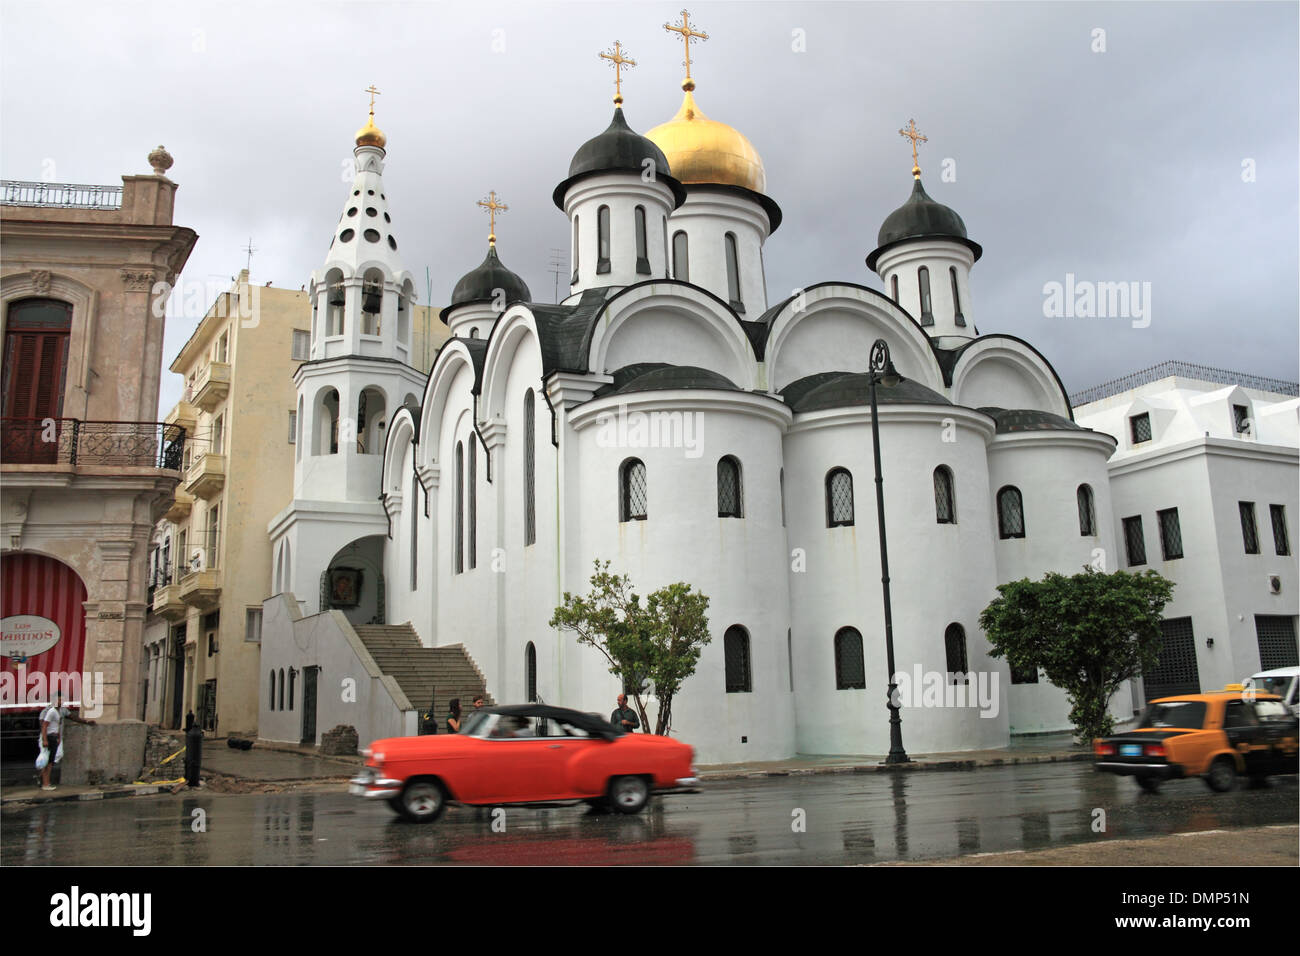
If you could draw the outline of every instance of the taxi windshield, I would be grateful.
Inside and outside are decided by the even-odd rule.
[[[1199,729],[1203,727],[1206,711],[1206,704],[1201,701],[1172,701],[1160,703],[1150,703],[1143,715],[1138,726],[1142,728],[1192,728]]]

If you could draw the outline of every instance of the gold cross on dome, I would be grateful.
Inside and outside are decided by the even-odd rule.
[[[507,210],[508,206],[497,201],[495,191],[491,191],[487,200],[481,200],[476,203],[489,211],[490,219],[490,230],[489,241],[490,245],[495,245],[495,217],[499,209],[502,213]]]
[[[370,99],[369,110],[372,116],[373,115],[374,107],[374,99],[375,95],[379,95],[382,91],[377,90],[372,83],[364,92],[370,94]]]
[[[914,119],[909,119],[908,127],[899,130],[900,135],[911,140],[912,144],[913,170],[912,170],[914,178],[920,179],[920,170],[918,162],[917,145],[918,142],[928,142],[927,137],[921,134],[917,128]]]
[[[627,58],[622,55],[621,45],[619,41],[615,41],[611,52],[601,52],[598,57],[609,60],[616,72],[616,95],[613,102],[617,105],[621,105],[623,101],[621,93],[621,69],[625,67],[633,67],[637,65],[635,60]]]
[[[663,24],[666,31],[679,33],[683,38],[685,49],[685,57],[686,81],[691,81],[690,66],[690,43],[696,39],[705,40],[709,39],[708,34],[692,30],[689,21],[689,13],[684,8],[681,12],[681,25]]]

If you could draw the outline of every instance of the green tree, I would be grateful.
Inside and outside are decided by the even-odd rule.
[[[672,703],[685,680],[695,672],[703,646],[711,641],[706,614],[710,599],[683,583],[670,584],[651,593],[643,600],[633,590],[629,576],[609,573],[609,562],[596,561],[587,597],[564,593],[562,604],[556,608],[549,626],[574,631],[578,642],[598,649],[609,663],[609,671],[627,688],[640,717],[642,728],[650,730],[643,697],[651,684],[659,704],[655,734],[666,735],[671,727]]]
[[[1079,738],[1086,741],[1112,733],[1113,723],[1106,704],[1122,683],[1154,667],[1162,644],[1161,613],[1171,597],[1174,585],[1152,569],[1138,575],[1120,571],[1109,574],[1087,568],[1072,577],[1050,572],[1039,582],[1023,579],[998,586],[999,595],[981,612],[980,623],[992,646],[992,657],[1005,656],[1013,671],[1042,667],[1049,681],[1067,693],[1071,706],[1069,717]]]

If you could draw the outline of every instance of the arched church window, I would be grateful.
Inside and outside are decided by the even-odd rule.
[[[283,711],[285,708],[285,669],[280,667],[278,675],[278,710]]]
[[[952,623],[945,630],[945,646],[947,671],[953,683],[969,683],[969,678],[966,676],[969,670],[968,663],[966,638],[963,627],[957,623]]]
[[[269,673],[269,692],[268,709],[274,712],[275,708],[276,680],[276,673],[275,669],[271,669]]]
[[[752,692],[752,674],[749,636],[746,630],[737,624],[727,629],[724,636],[725,682],[727,693],[741,693]]]
[[[643,206],[637,205],[634,212],[634,227],[637,259],[636,264],[636,270],[637,274],[649,275],[651,271],[648,259],[646,213]]]
[[[528,389],[524,395],[523,410],[524,438],[523,450],[524,474],[525,546],[534,544],[536,540],[535,489],[535,401],[533,389]]]
[[[734,310],[740,313],[744,312],[740,291],[738,254],[736,238],[733,233],[727,232],[724,237],[729,303]]]
[[[301,460],[302,455],[303,433],[303,409],[304,405],[303,398],[300,394],[298,401],[298,405],[295,423],[296,428],[295,439],[295,454],[296,460]]]
[[[464,481],[463,477],[464,461],[463,442],[457,442],[455,453],[455,484],[454,495],[455,521],[453,563],[455,573],[462,573],[464,569],[463,558],[464,512]]]
[[[853,484],[850,472],[843,468],[836,467],[829,472],[826,479],[827,519],[828,527],[849,526],[854,524]]]
[[[294,695],[296,680],[296,668],[290,667],[288,673],[288,702],[287,709],[291,711],[294,709]]]
[[[851,627],[844,627],[837,631],[834,637],[834,652],[837,689],[865,689],[865,672],[863,643],[860,631]]]
[[[525,693],[527,702],[537,702],[537,670],[536,651],[534,643],[530,641],[525,646]]]
[[[1001,489],[997,494],[997,506],[1000,538],[1004,539],[1025,537],[1025,533],[1022,496],[1019,490],[1011,485]]]
[[[361,323],[361,332],[365,335],[378,335],[382,333],[380,328],[383,296],[383,279],[382,274],[379,270],[373,269],[366,273],[363,284]]]
[[[743,517],[741,479],[741,469],[738,460],[732,456],[725,456],[718,461],[717,470],[718,517]]]
[[[677,231],[673,237],[673,278],[685,282],[689,282],[688,239],[685,231]]]
[[[411,515],[409,548],[410,552],[410,589],[415,592],[418,582],[418,517],[419,513],[418,504],[421,487],[418,477],[413,471],[411,475],[410,487],[411,491],[408,506]]]
[[[958,282],[957,270],[954,266],[949,269],[954,310],[955,324],[960,327],[965,327],[966,324],[962,312]]]
[[[929,271],[927,267],[923,266],[918,269],[918,279],[919,287],[922,325],[934,325],[934,320],[932,309]]]
[[[597,274],[605,274],[611,271],[610,257],[610,211],[608,206],[601,206],[598,210],[598,244],[597,251],[598,255]]]
[[[786,527],[786,508],[784,482],[784,471],[782,467],[779,472],[779,488],[781,515],[781,521],[782,527]]]
[[[891,287],[893,300],[897,305],[899,302],[899,286],[897,273],[891,275]]]
[[[942,465],[935,469],[933,476],[937,523],[955,523],[955,513],[954,482],[951,470],[947,467]]]
[[[645,464],[638,459],[627,459],[620,468],[620,521],[647,520],[647,476]]]
[[[325,281],[326,285],[326,292],[327,312],[325,322],[325,337],[334,337],[344,335],[346,294],[342,273],[336,269],[327,273]]]
[[[472,570],[476,567],[477,513],[477,482],[476,478],[477,464],[477,447],[472,437],[469,440],[468,475],[468,568]]]
[[[1077,490],[1077,502],[1080,532],[1080,536],[1091,536],[1096,535],[1093,491],[1088,484],[1081,484]]]
[[[469,334],[469,339],[479,339],[479,331],[477,327],[471,327]]]
[[[579,256],[580,216],[575,215],[573,223],[572,255],[573,267],[571,281],[571,285],[578,283]]]

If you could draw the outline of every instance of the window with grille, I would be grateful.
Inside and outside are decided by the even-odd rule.
[[[1167,560],[1183,558],[1183,546],[1179,518],[1177,508],[1157,511],[1157,517],[1160,530],[1163,559]]]
[[[1131,439],[1134,444],[1150,441],[1152,437],[1152,433],[1149,413],[1143,413],[1130,418]]]
[[[601,206],[598,210],[598,241],[597,252],[598,256],[597,269],[597,274],[603,274],[611,272],[610,253],[610,211],[608,206]]]
[[[727,629],[724,636],[725,676],[726,693],[752,692],[752,687],[749,636],[745,629],[736,624]]]
[[[476,566],[477,515],[477,447],[472,437],[469,440],[468,475],[467,481],[468,489],[468,568],[473,570]]]
[[[1239,510],[1242,529],[1245,553],[1250,554],[1259,554],[1258,532],[1256,523],[1255,506],[1254,502],[1239,502]]]
[[[524,427],[524,445],[523,449],[524,473],[525,546],[534,544],[536,540],[535,485],[535,401],[533,389],[528,389],[525,394],[523,407]]]
[[[963,627],[957,623],[952,623],[945,630],[945,646],[947,670],[950,678],[955,683],[959,682],[970,683],[967,675],[969,671],[966,638]]]
[[[1011,485],[999,490],[997,497],[997,506],[1000,538],[1005,539],[1025,537],[1025,528],[1022,497],[1020,491]]]
[[[929,271],[927,267],[923,266],[918,269],[918,278],[921,314],[921,326],[934,325],[934,319],[932,311],[931,294]]]
[[[525,653],[525,685],[526,701],[531,702],[537,702],[537,671],[536,650],[534,645],[531,641],[526,644]]]
[[[739,462],[733,456],[726,456],[718,461],[717,472],[718,517],[743,518],[741,492],[741,474]]]
[[[252,643],[260,643],[261,639],[263,609],[259,607],[246,608],[245,637],[245,642]]]
[[[634,218],[636,250],[636,272],[640,274],[649,275],[651,271],[648,259],[647,245],[646,214],[643,206],[635,206]]]
[[[945,466],[939,466],[933,473],[934,492],[937,523],[955,523],[953,476],[951,470]]]
[[[621,466],[620,483],[620,520],[624,522],[634,520],[647,520],[647,479],[646,468],[643,462],[637,459],[630,459]]]
[[[1266,615],[1255,615],[1255,621],[1261,670],[1270,670],[1279,668],[1300,666],[1300,658],[1298,654],[1296,628],[1296,618],[1288,616]]]
[[[855,628],[845,627],[836,632],[834,639],[834,649],[836,680],[836,689],[865,689],[865,670],[862,636]]]
[[[829,473],[826,480],[827,512],[828,527],[849,526],[854,524],[853,484],[851,475],[846,469],[836,468]]]
[[[1284,556],[1290,554],[1289,541],[1286,524],[1284,506],[1279,504],[1272,504],[1269,509],[1275,544],[1275,554]]]
[[[1142,675],[1146,700],[1183,694],[1200,693],[1200,684],[1192,617],[1162,620],[1161,625],[1163,635],[1161,648],[1156,665],[1152,670]]]
[[[673,275],[675,279],[689,283],[688,237],[686,233],[678,230],[673,237]]]
[[[1249,407],[1245,405],[1233,404],[1234,429],[1237,434],[1249,434],[1251,430],[1249,418]]]
[[[1146,563],[1144,536],[1141,516],[1131,516],[1123,519],[1123,526],[1127,556],[1127,562],[1129,566],[1141,565]]]
[[[1094,500],[1093,492],[1090,486],[1082,483],[1077,490],[1077,502],[1080,536],[1096,536]]]
[[[291,359],[295,361],[303,361],[310,358],[310,332],[302,330],[295,330],[292,333]]]
[[[453,560],[454,573],[460,573],[464,571],[463,556],[464,508],[464,460],[463,443],[457,441],[455,456],[455,533]]]

